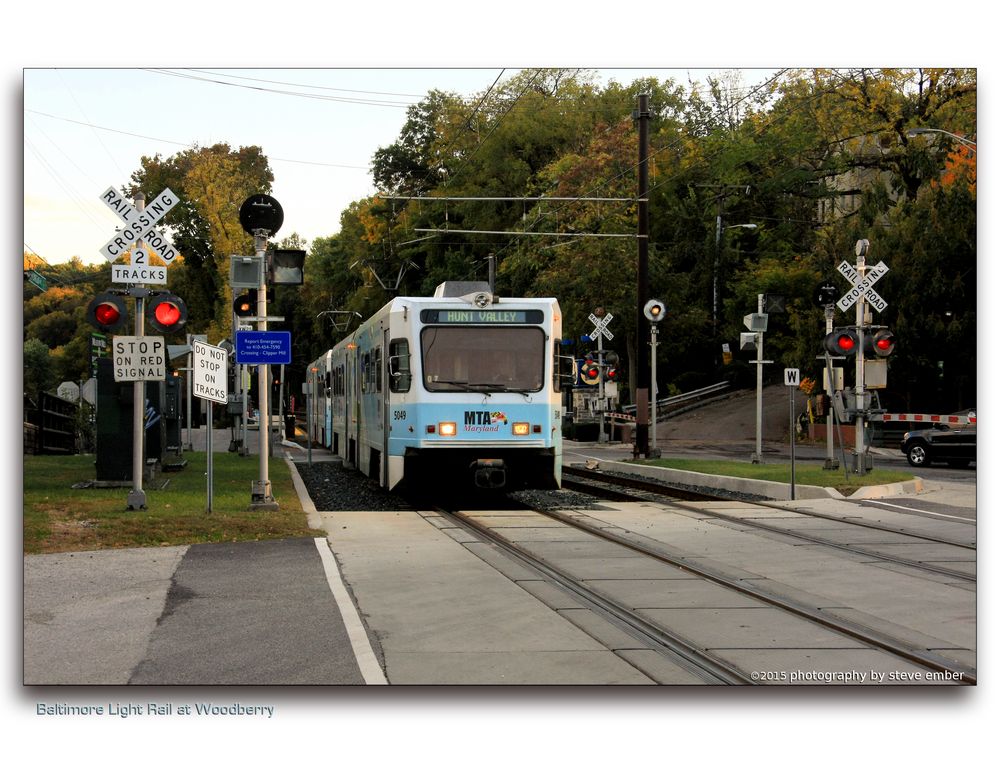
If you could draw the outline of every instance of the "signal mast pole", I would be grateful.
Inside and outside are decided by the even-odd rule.
[[[133,383],[133,425],[132,458],[133,486],[127,497],[127,510],[146,510],[146,496],[143,489],[144,445],[145,381],[137,378]],[[144,336],[145,289],[141,287],[133,291],[135,298],[134,332],[138,340]],[[145,194],[137,190],[133,196],[135,207],[141,215],[145,208]],[[141,240],[135,246],[143,247]]]
[[[268,462],[270,429],[271,425],[270,404],[271,389],[268,381],[269,367],[266,363],[259,363],[258,370],[259,480],[254,485],[251,508],[257,510],[278,510],[278,505],[272,496]],[[260,257],[264,264],[260,269],[261,273],[257,296],[258,331],[267,331],[267,279],[266,264],[267,230],[254,230],[254,242],[256,255]]]
[[[866,473],[865,445],[864,441],[865,423],[868,407],[865,389],[865,358],[864,354],[865,342],[864,336],[866,301],[863,297],[856,300],[856,317],[858,344],[856,354],[856,373],[855,404],[857,411],[855,422],[855,471],[862,476]],[[866,257],[869,247],[868,239],[861,239],[856,246],[856,265],[859,281],[863,281],[866,273]]]

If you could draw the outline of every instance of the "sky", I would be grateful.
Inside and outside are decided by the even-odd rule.
[[[283,206],[284,222],[275,240],[297,233],[308,241],[338,233],[340,214],[350,203],[375,193],[369,168],[374,151],[395,142],[407,117],[407,107],[420,101],[433,88],[457,93],[470,99],[517,74],[521,69],[500,67],[239,69],[219,67],[153,68],[38,67],[24,70],[24,246],[51,264],[78,257],[87,264],[105,261],[98,250],[112,237],[119,220],[99,198],[109,186],[119,190],[141,166],[140,157],[158,154],[166,158],[193,145],[261,146],[275,175],[271,195]],[[625,84],[645,75],[685,82],[704,78],[712,69],[597,69],[600,83],[616,80]],[[743,74],[747,85],[763,81],[774,70],[750,69]]]

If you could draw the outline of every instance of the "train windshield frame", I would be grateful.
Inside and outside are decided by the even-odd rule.
[[[421,330],[421,372],[424,388],[430,392],[539,392],[544,386],[547,341],[545,333],[539,326],[479,325],[474,326],[452,325],[430,325]]]

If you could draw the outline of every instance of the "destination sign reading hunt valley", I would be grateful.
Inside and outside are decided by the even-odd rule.
[[[460,310],[426,309],[420,312],[421,321],[426,324],[541,324],[543,320],[543,312],[538,310]]]

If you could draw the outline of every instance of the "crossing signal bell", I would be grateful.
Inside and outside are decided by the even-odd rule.
[[[188,315],[186,305],[180,297],[169,293],[158,293],[151,298],[146,308],[146,317],[152,329],[160,333],[176,333],[185,327]]]
[[[251,317],[257,315],[257,289],[252,289],[233,300],[233,313],[240,317]]]
[[[878,357],[888,357],[895,350],[896,340],[894,334],[888,330],[882,329],[865,336],[866,351],[870,351]]]
[[[830,354],[834,356],[845,357],[855,355],[858,349],[858,337],[855,329],[836,329],[825,336],[823,343],[824,349]]]
[[[110,334],[118,331],[126,324],[128,313],[124,298],[118,294],[110,292],[103,292],[95,297],[88,305],[86,315],[87,321],[99,331]]]

